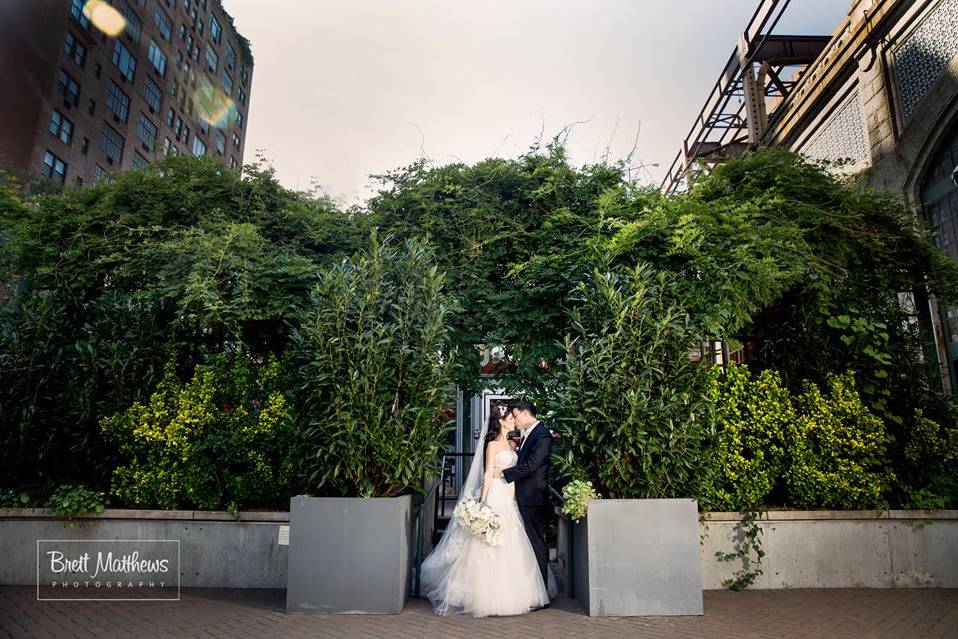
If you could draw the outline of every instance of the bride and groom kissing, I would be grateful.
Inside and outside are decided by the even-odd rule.
[[[465,614],[477,617],[523,614],[550,605],[545,530],[551,508],[548,495],[548,478],[553,441],[550,429],[537,419],[535,406],[529,401],[519,401],[509,406],[493,406],[487,423],[482,428],[470,470],[458,500],[477,499],[492,509],[500,519],[502,543],[493,546],[468,530],[453,516],[440,541],[422,564],[421,579],[424,594],[431,602],[436,614]],[[508,438],[508,434],[518,428],[522,435],[518,447]]]

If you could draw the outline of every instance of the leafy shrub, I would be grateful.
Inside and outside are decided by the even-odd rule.
[[[434,263],[432,252],[418,241],[412,239],[397,247],[379,241],[373,232],[369,248],[323,273],[311,294],[311,302],[293,336],[303,430],[299,457],[306,489],[319,494],[383,498],[422,488],[424,475],[434,469],[448,432],[448,421],[444,416],[451,394],[449,335],[448,321],[455,303],[445,288],[445,276]]]
[[[901,474],[908,476],[902,482],[906,500],[906,507],[932,510],[958,507],[958,406],[951,404],[950,408],[952,418],[950,422],[942,425],[926,417],[921,409],[916,409],[913,423],[908,431],[904,451],[905,462]]]
[[[842,509],[888,507],[887,495],[896,477],[888,468],[888,447],[892,441],[883,421],[869,410],[856,390],[854,373],[850,370],[840,374],[827,374],[826,392],[807,380],[795,402],[799,415],[788,430],[789,463],[785,476],[790,502],[798,507]]]
[[[562,508],[562,512],[571,518],[576,521],[586,516],[588,511],[589,502],[593,500],[602,497],[594,489],[590,481],[574,480],[564,486],[562,494],[564,502]]]
[[[60,514],[65,515],[72,519],[89,512],[102,512],[105,508],[105,493],[93,490],[81,485],[62,485],[51,495],[47,502],[47,507]],[[70,526],[75,525],[71,520]]]
[[[11,489],[0,489],[0,508],[24,508],[29,507],[31,500],[30,494],[24,491],[19,491]]]
[[[218,356],[211,364],[198,366],[189,382],[181,383],[177,378],[172,365],[168,365],[163,379],[147,404],[135,403],[127,410],[102,421],[103,433],[118,445],[125,462],[113,470],[112,493],[136,507],[169,509],[184,508],[212,509],[225,508],[234,510],[239,506],[282,506],[286,504],[292,462],[289,455],[293,434],[291,409],[284,391],[281,363],[274,356],[262,365],[253,365],[244,354],[231,356]]]
[[[713,482],[704,487],[702,501],[710,508],[729,511],[744,510],[764,503],[783,476],[787,460],[786,441],[788,429],[798,419],[792,397],[776,371],[768,369],[753,378],[747,366],[729,362],[725,368],[713,367],[709,395],[714,404],[716,424],[719,430],[717,448],[712,457],[717,469]]]
[[[565,338],[565,357],[558,372],[556,420],[562,436],[563,450],[557,456],[557,469],[573,479],[591,480],[597,490],[611,498],[659,498],[697,495],[713,433],[709,411],[705,368],[689,359],[698,334],[683,306],[675,277],[641,262],[632,268],[598,269],[577,289],[576,305],[571,312],[572,335]]]

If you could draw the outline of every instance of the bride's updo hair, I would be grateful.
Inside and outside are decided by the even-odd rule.
[[[491,406],[485,439],[483,447],[483,455],[485,455],[485,451],[489,443],[495,440],[499,437],[502,427],[500,420],[505,418],[508,414],[509,409],[508,406],[499,404]]]

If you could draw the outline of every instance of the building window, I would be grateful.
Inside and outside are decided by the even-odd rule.
[[[58,82],[58,91],[67,103],[74,106],[78,105],[80,88],[76,81],[67,73],[61,69]]]
[[[173,108],[169,108],[166,120],[167,125],[172,129],[174,125],[175,117],[175,112]]]
[[[231,169],[233,169],[237,168],[238,164],[236,158],[231,156],[229,165]]]
[[[218,44],[221,42],[222,30],[220,25],[214,16],[210,16],[210,34],[213,40]]]
[[[248,71],[244,66],[241,71],[241,82],[245,87],[248,83],[249,79],[249,75]]]
[[[150,61],[160,76],[165,76],[167,58],[166,56],[155,42],[151,40],[148,56]]]
[[[110,184],[114,183],[114,178],[108,173],[98,164],[94,166],[93,175],[93,181],[94,185],[103,183]]]
[[[56,179],[62,183],[66,182],[65,181],[67,165],[57,156],[48,150],[44,153],[43,163],[44,167],[43,172],[48,178]]]
[[[99,148],[104,151],[110,164],[115,164],[120,165],[124,146],[124,139],[117,131],[107,124],[104,123],[100,133],[99,142]]]
[[[244,127],[243,126],[244,120],[243,114],[241,112],[237,111],[235,117],[236,126],[240,128]]]
[[[96,106],[96,100],[92,98],[90,98],[88,108],[88,113],[91,115],[95,114]]]
[[[161,35],[167,42],[171,42],[173,25],[172,21],[166,13],[159,7],[155,9],[154,16],[154,22],[158,29]]]
[[[247,98],[245,90],[241,87],[238,92],[237,98],[239,103],[245,106]]]
[[[83,137],[82,140],[80,149],[82,154],[86,155],[88,153],[89,145],[89,140],[87,137]]]
[[[214,138],[215,146],[219,154],[222,155],[225,153],[226,145],[226,137],[222,130],[216,129],[214,132]]]
[[[139,169],[149,165],[149,161],[137,152],[134,152],[132,162],[132,168]]]
[[[183,127],[183,121],[178,115],[176,118],[176,123],[173,129],[176,138],[179,142]]]
[[[85,60],[87,51],[85,46],[79,42],[75,36],[68,31],[65,36],[64,51],[66,55],[73,59],[81,68],[85,66]]]
[[[206,151],[206,146],[200,138],[195,136],[193,142],[192,151],[195,156],[205,155]]]
[[[137,136],[143,144],[145,149],[151,152],[154,150],[157,134],[157,126],[144,114],[140,112],[137,129]]]
[[[136,60],[128,49],[117,39],[114,44],[114,49],[112,59],[113,64],[118,68],[122,76],[128,81],[132,81],[135,73],[136,65]]]
[[[222,75],[222,80],[223,86],[227,94],[231,96],[232,92],[233,83],[232,79],[224,68]]]
[[[84,4],[84,0],[72,0],[70,9],[72,18],[78,21],[82,28],[87,29],[90,23],[89,20],[83,11]]]
[[[188,126],[185,126],[183,130],[184,132],[183,140],[184,144],[188,144],[190,139],[190,130]]]
[[[225,48],[225,60],[227,68],[232,71],[235,67],[236,61],[236,54],[235,50],[228,41]]]
[[[178,32],[180,39],[185,43],[187,39],[187,27],[185,23],[184,23],[179,26]]]
[[[107,107],[114,113],[114,120],[123,123],[127,122],[130,102],[130,98],[111,80],[107,90],[105,99]]]
[[[58,110],[54,110],[49,124],[49,132],[60,140],[65,144],[71,144],[74,127],[72,122],[61,114]]]
[[[124,28],[124,32],[131,42],[138,43],[142,29],[142,22],[138,16],[127,2],[124,0],[116,4],[120,12],[126,17],[127,23]]]
[[[159,113],[161,108],[162,98],[162,92],[159,87],[151,78],[147,77],[144,82],[143,91],[143,96],[153,113]]]
[[[216,73],[218,64],[218,56],[209,43],[207,43],[206,50],[206,57],[207,65],[211,73]]]
[[[174,146],[172,140],[168,137],[164,137],[163,150],[165,156],[178,155],[178,149]]]

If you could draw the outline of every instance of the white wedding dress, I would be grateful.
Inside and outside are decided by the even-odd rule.
[[[533,549],[525,531],[515,497],[515,485],[500,478],[493,478],[485,501],[499,516],[505,541],[502,545],[493,546],[462,528],[447,534],[422,565],[422,591],[431,601],[437,614],[467,614],[476,617],[522,614],[550,603],[549,594],[541,576]],[[505,469],[516,464],[517,454],[510,450],[499,450],[494,457],[496,467]]]

